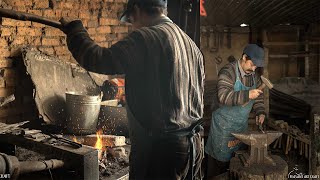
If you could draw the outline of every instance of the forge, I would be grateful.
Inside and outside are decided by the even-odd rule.
[[[12,179],[16,179],[27,176],[33,173],[37,176],[44,172],[51,172],[56,179],[78,179],[82,180],[101,179],[105,180],[112,179],[127,179],[129,170],[129,161],[128,156],[130,148],[126,143],[127,128],[125,107],[115,107],[103,104],[98,117],[86,116],[93,111],[86,111],[86,108],[73,109],[74,114],[83,114],[84,119],[81,119],[82,116],[72,116],[76,117],[78,124],[70,126],[71,123],[67,123],[68,115],[66,92],[76,92],[90,96],[100,94],[100,86],[97,82],[96,76],[94,76],[87,71],[74,64],[62,61],[56,57],[46,55],[35,49],[25,48],[22,53],[23,61],[27,72],[30,76],[34,86],[34,97],[39,113],[40,118],[35,120],[44,122],[43,124],[33,125],[29,122],[36,119],[30,119],[30,121],[12,124],[0,123],[0,144],[4,145],[0,147],[0,174],[7,174]],[[1,104],[14,100],[10,95]],[[32,156],[32,160],[20,158],[22,156]],[[78,100],[72,102],[82,103],[82,102]],[[116,122],[122,122],[121,126]],[[85,124],[91,124],[89,127]]]

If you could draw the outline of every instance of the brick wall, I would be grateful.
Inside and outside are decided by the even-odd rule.
[[[35,119],[38,115],[33,97],[33,85],[31,79],[26,73],[21,56],[21,48],[28,45],[37,48],[45,54],[56,56],[65,61],[75,62],[67,48],[64,33],[58,29],[47,26],[37,23],[26,21],[19,21],[6,18],[2,18],[0,25],[0,99],[14,93],[16,97],[15,101],[7,105],[0,108],[0,122],[13,123],[24,120],[30,120]],[[98,44],[104,47],[109,47],[127,34],[131,30],[130,26],[121,23],[117,20],[124,8],[127,0],[2,0],[0,3],[1,8],[11,9],[31,13],[49,18],[54,20],[58,20],[62,17],[68,17],[82,20],[90,35]]]

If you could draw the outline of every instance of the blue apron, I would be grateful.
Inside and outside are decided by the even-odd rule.
[[[225,162],[230,161],[233,152],[238,150],[241,144],[241,143],[231,147],[228,147],[228,142],[237,140],[231,133],[239,132],[243,132],[247,130],[248,124],[248,118],[254,102],[254,100],[250,100],[248,104],[243,107],[242,105],[234,106],[223,106],[214,111],[212,115],[211,125],[207,142],[205,148],[205,152],[217,160]],[[255,79],[252,87],[248,87],[242,84],[239,75],[238,68],[238,63],[236,63],[236,81],[234,85],[234,91],[248,90],[255,89],[256,86]]]

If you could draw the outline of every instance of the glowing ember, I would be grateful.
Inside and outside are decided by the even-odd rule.
[[[97,149],[101,150],[103,148],[102,135],[102,130],[98,130],[100,131],[97,131],[96,136],[97,134],[97,140],[94,147]]]

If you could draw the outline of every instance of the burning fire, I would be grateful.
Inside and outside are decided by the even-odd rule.
[[[102,135],[102,130],[98,130],[100,131],[97,131],[96,136],[97,134],[97,140],[94,147],[97,149],[101,150],[103,148]]]
[[[76,138],[75,136],[72,138],[74,142],[79,143],[80,143]]]

